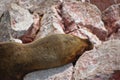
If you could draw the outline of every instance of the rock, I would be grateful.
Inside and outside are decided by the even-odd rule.
[[[55,68],[51,69],[38,71],[30,73],[29,74],[25,76],[24,80],[71,80],[73,71],[73,65],[71,64],[67,64],[69,65],[66,65],[62,67]]]
[[[57,34],[64,34],[64,33],[63,29],[62,29],[64,25],[62,23],[62,19],[59,14],[58,15],[57,8],[59,6],[52,6],[52,7],[47,10],[47,11],[43,16],[41,20],[41,25],[40,30],[36,37],[36,40],[38,38],[42,38],[46,36],[46,35]]]
[[[94,4],[102,11],[103,11],[110,6],[114,4],[120,3],[120,0],[90,0],[90,3]]]
[[[22,41],[18,39],[16,39],[11,35],[13,35],[12,32],[13,31],[11,27],[11,20],[10,16],[9,11],[5,11],[2,15],[0,19],[0,42],[7,42],[11,41],[15,42],[22,43]]]
[[[76,35],[82,38],[88,38],[86,39],[90,38],[88,39],[95,44],[101,44],[101,40],[106,40],[107,32],[106,27],[105,29],[104,24],[101,19],[101,13],[100,11],[96,6],[86,2],[64,2],[62,5],[62,11],[61,9],[62,14],[63,22],[64,20],[65,33],[72,34]]]
[[[2,15],[0,19],[0,42],[5,42],[10,41],[10,29],[11,25],[10,18],[9,11],[5,11]]]
[[[120,80],[120,70],[116,70],[116,72],[115,70],[113,74],[111,74],[111,77],[108,79],[111,80]]]
[[[28,30],[28,28],[32,25],[33,21],[33,17],[29,12],[28,10],[21,7],[14,3],[12,3],[11,6],[10,14],[11,18],[11,25],[13,26],[11,26],[13,30],[17,31]]]
[[[25,34],[25,33],[28,29],[33,23],[33,17],[29,12],[29,11],[23,8],[22,8],[16,4],[11,4],[11,10],[9,10],[5,11],[1,17],[1,21],[0,25],[1,29],[0,34],[1,32],[0,36],[1,34],[1,39],[0,41],[7,41],[11,40],[14,41],[22,43],[21,42],[20,38],[19,40],[18,38],[24,34]]]
[[[108,29],[108,36],[109,36],[114,33],[119,31],[117,30],[120,29],[120,4],[115,4],[113,5],[112,5],[105,10],[103,11],[102,18],[105,24],[107,29]]]
[[[47,10],[49,8],[53,5],[55,5],[62,2],[60,1],[62,0],[18,0],[18,4],[22,7],[28,9],[32,12],[36,12],[40,14],[40,15],[45,13]]]
[[[79,59],[76,64],[74,70],[74,79],[77,80],[97,80],[95,79],[100,80],[109,80],[110,77],[112,73],[116,70],[120,70],[120,53],[119,55],[120,51],[120,40],[109,40],[111,41],[107,41],[105,42],[101,45],[95,49],[92,50],[84,53]]]
[[[14,3],[11,4],[11,9],[9,10],[11,19],[11,29],[12,29],[11,33],[13,37],[18,39],[20,37],[24,34],[25,34],[28,29],[30,28],[33,23],[33,15],[31,14],[30,13],[28,10],[21,7]]]
[[[35,38],[40,28],[40,23],[41,17],[36,13],[33,14],[34,18],[33,16],[34,21],[30,28],[21,36],[20,35],[20,39],[21,39],[23,43],[28,43],[32,42]]]
[[[16,2],[16,0],[0,0],[0,17],[3,13],[4,12],[9,9],[10,5],[12,2]]]
[[[118,29],[118,32],[112,34],[109,38],[109,40],[114,39],[119,39],[120,41],[120,29]]]

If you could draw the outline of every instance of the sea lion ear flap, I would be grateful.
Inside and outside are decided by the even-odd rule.
[[[94,46],[92,42],[88,39],[84,39],[84,40],[87,44],[88,48],[87,46],[85,50],[89,50],[93,49]]]

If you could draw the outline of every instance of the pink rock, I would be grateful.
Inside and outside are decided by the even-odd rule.
[[[120,30],[119,28],[118,32],[112,34],[109,38],[110,39],[119,39],[120,41]]]
[[[120,3],[120,0],[90,0],[91,3],[96,5],[101,11],[103,11],[110,6],[114,4]]]
[[[102,80],[108,80],[113,72],[115,71],[113,70],[120,70],[120,53],[119,55],[120,51],[120,40],[109,40],[111,41],[107,41],[105,42],[101,45],[95,49],[92,50],[84,53],[79,59],[76,64],[74,70],[74,79],[77,80],[97,80],[95,79]]]
[[[24,35],[20,36],[20,40],[21,39],[23,43],[28,43],[32,42],[35,38],[40,28],[40,16],[36,13],[32,14],[34,15],[33,19],[34,21],[31,27],[26,31]]]
[[[40,14],[40,15],[46,13],[47,9],[54,5],[61,3],[61,0],[18,0],[17,4],[18,3],[21,7],[28,9],[32,12],[36,12]]]
[[[78,35],[78,32],[80,36],[78,37],[85,38],[89,38],[91,42],[96,43],[94,44],[99,44],[100,42],[100,40],[106,40],[107,32],[106,27],[105,29],[104,24],[101,19],[101,13],[100,11],[96,6],[86,2],[64,2],[62,5],[62,11],[61,9],[62,15],[62,16],[64,23],[65,30],[63,30],[67,33],[76,33],[76,31]]]
[[[62,23],[62,19],[59,14],[58,15],[57,8],[59,6],[51,6],[53,7],[49,8],[42,18],[41,21],[41,25],[40,30],[36,37],[36,40],[38,38],[42,38],[48,35],[55,34],[64,34],[63,27],[64,25]]]
[[[114,33],[118,31],[119,28],[120,30],[120,4],[115,4],[111,6],[104,11],[103,12],[102,17],[107,29],[108,29],[109,36],[108,34],[109,37],[112,33]]]

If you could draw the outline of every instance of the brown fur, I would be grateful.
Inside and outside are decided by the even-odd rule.
[[[57,34],[55,35],[47,36],[47,37],[40,39],[37,40],[31,43],[27,44],[21,44],[14,42],[10,42],[0,43],[0,80],[23,80],[24,75],[32,71],[46,69],[61,66],[71,62],[75,61],[76,57],[81,55],[85,50],[89,50],[92,49],[93,46],[92,45],[88,40],[84,40],[79,38],[78,37],[66,34]]]

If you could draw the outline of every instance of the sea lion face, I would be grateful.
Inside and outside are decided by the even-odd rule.
[[[79,58],[85,51],[90,50],[93,48],[93,44],[87,39],[82,39],[76,36],[70,35],[68,35],[64,36],[66,37],[63,41],[64,47],[64,51],[63,49],[64,53],[63,55],[66,55],[66,59],[62,59],[66,61],[63,61],[67,63],[68,62],[73,62]]]

